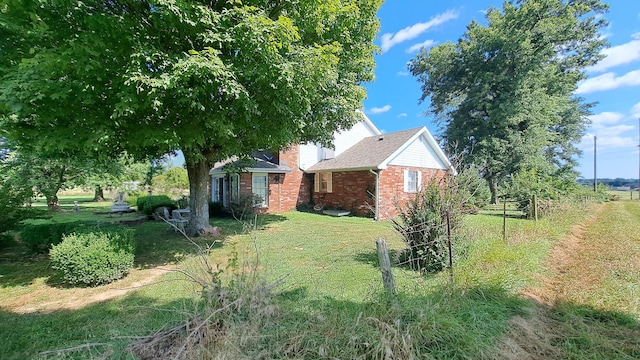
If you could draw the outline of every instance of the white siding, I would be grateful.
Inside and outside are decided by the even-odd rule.
[[[440,169],[446,169],[445,165],[438,158],[436,154],[421,135],[399,154],[389,162],[389,165]]]
[[[319,162],[318,151],[318,145],[314,143],[309,144],[299,144],[299,163],[298,165],[300,169],[305,170]]]
[[[344,131],[340,133],[334,134],[335,156],[339,155],[357,143],[361,140],[366,137],[372,136],[377,134],[363,121],[362,121],[355,124],[351,129]]]
[[[336,157],[366,137],[376,135],[375,129],[373,129],[363,121],[362,121],[355,124],[351,129],[338,133],[334,134],[334,143],[335,149],[332,153],[332,149],[324,149],[321,145],[313,143],[307,144],[301,144],[299,147],[299,168],[305,170],[322,160]]]

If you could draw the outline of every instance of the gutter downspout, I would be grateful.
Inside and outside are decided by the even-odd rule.
[[[371,169],[369,171],[376,177],[375,190],[375,213],[374,218],[376,221],[379,220],[379,173]]]

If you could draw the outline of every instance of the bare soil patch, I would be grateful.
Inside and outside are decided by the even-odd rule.
[[[4,301],[2,307],[4,310],[16,313],[32,313],[36,312],[47,313],[60,310],[75,310],[93,304],[116,298],[126,294],[141,287],[146,286],[158,281],[159,277],[171,270],[165,267],[158,267],[154,268],[141,270],[134,270],[124,278],[111,284],[93,288],[53,288],[43,283],[35,289],[24,295]]]
[[[594,213],[587,219],[573,227],[569,233],[555,245],[546,262],[546,266],[551,274],[547,276],[540,275],[538,286],[528,288],[521,292],[523,297],[531,299],[535,306],[529,308],[527,316],[515,316],[508,323],[509,331],[507,336],[501,340],[495,355],[501,359],[558,359],[562,357],[562,353],[555,345],[562,337],[562,325],[551,315],[551,310],[557,303],[563,299],[565,273],[577,270],[573,265],[578,254],[583,251],[588,251],[585,247],[585,232],[587,227],[598,219],[599,215],[605,207],[601,205],[593,209]],[[588,276],[584,276],[584,280],[589,281]]]

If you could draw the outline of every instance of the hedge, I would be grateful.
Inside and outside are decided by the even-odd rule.
[[[143,213],[149,216],[153,215],[156,209],[160,207],[166,207],[170,210],[176,209],[176,203],[172,199],[165,195],[155,195],[153,196],[149,196],[139,197],[137,200],[137,205],[138,211]]]
[[[81,228],[96,226],[96,222],[89,222],[75,221],[77,222],[57,223],[52,223],[33,225],[27,225],[20,231],[20,238],[32,252],[45,253],[49,251],[51,246],[59,244],[62,240],[65,234],[69,234]]]
[[[51,249],[50,256],[52,268],[58,271],[65,282],[74,285],[83,285],[94,286],[112,282],[126,275],[133,266],[135,246],[134,230],[126,227],[112,225],[103,228],[81,229],[77,232],[65,236],[62,242]]]

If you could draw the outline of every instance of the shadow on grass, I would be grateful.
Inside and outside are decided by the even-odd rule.
[[[33,283],[35,279],[49,277],[53,271],[50,267],[47,254],[30,254],[26,253],[26,248],[21,244],[17,244],[2,250],[4,255],[0,259],[0,288],[16,287],[21,286],[27,286]],[[9,252],[13,251],[17,252],[6,256]]]
[[[373,250],[374,251],[360,252],[354,256],[354,260],[366,264],[370,265],[375,268],[379,268],[380,265],[378,256],[377,251]],[[397,261],[398,263],[398,257],[403,250],[388,249],[389,256],[391,263],[392,267],[398,266]]]
[[[131,358],[124,354],[125,347],[137,337],[150,335],[162,328],[177,324],[186,319],[186,314],[193,313],[193,309],[189,309],[183,300],[176,300],[169,302],[158,303],[157,299],[133,294],[122,298],[89,305],[76,310],[61,310],[21,314],[8,311],[0,306],[0,339],[3,360],[22,359],[95,359],[99,358],[110,359]],[[81,347],[75,351],[54,353],[57,350],[73,348],[77,346]],[[39,354],[46,351],[55,351],[47,356]],[[109,356],[109,354],[120,354],[115,356]]]
[[[561,304],[552,308],[546,308],[499,288],[481,287],[441,287],[426,295],[399,294],[396,298],[383,294],[374,295],[374,300],[364,303],[339,300],[327,297],[319,300],[306,300],[306,288],[290,290],[282,296],[280,303],[285,312],[263,334],[272,337],[274,347],[281,346],[298,351],[286,355],[292,358],[305,358],[309,349],[323,349],[328,358],[385,358],[385,354],[393,353],[393,358],[422,358],[426,353],[431,358],[524,358],[629,359],[640,359],[640,322],[630,315],[600,310],[578,304]],[[551,315],[542,324],[533,320],[528,309],[533,307]],[[516,357],[510,357],[510,347],[516,344],[525,352]],[[515,317],[525,320],[513,321]]]
[[[276,293],[274,301],[278,308],[277,314],[265,320],[253,317],[237,316],[225,326],[238,326],[241,331],[249,322],[256,321],[255,336],[234,338],[231,346],[245,358],[333,358],[356,359],[384,358],[391,353],[394,358],[421,358],[428,354],[429,358],[503,358],[505,338],[516,344],[532,358],[547,358],[544,354],[557,358],[634,359],[640,357],[640,322],[631,316],[571,303],[564,303],[547,308],[497,287],[441,287],[419,294],[400,293],[396,298],[383,293],[372,294],[366,302],[347,301],[330,297],[310,298],[308,287],[303,286]],[[112,351],[112,358],[125,358],[124,349],[137,336],[146,336],[184,321],[195,313],[188,301],[174,300],[166,302],[133,293],[122,298],[89,305],[76,310],[62,310],[45,313],[16,314],[0,307],[0,341],[3,345],[3,359],[20,359],[33,358],[43,351],[95,344],[73,353],[73,358],[95,358]],[[546,326],[540,326],[535,322],[522,328],[534,337],[518,336],[512,320],[515,316],[528,321],[532,320],[530,308],[537,308],[550,317],[543,322]],[[173,287],[165,286],[162,291],[171,292]],[[231,328],[228,334],[243,333]],[[545,340],[549,343],[536,343]]]
[[[176,232],[166,223],[159,221],[146,221],[141,224],[133,227],[136,231],[136,248],[134,266],[145,269],[174,264],[183,260],[188,256],[198,254],[198,248],[180,233]],[[39,278],[48,278],[47,285],[58,287],[65,287],[50,266],[48,256],[44,254],[36,255],[30,253],[23,243],[16,242],[1,250],[0,263],[0,287],[28,286]],[[220,247],[231,236],[257,230],[265,229],[272,224],[286,220],[286,216],[276,215],[258,215],[258,226],[248,226],[234,219],[211,219],[212,226],[219,226],[222,230],[222,236],[217,238],[205,237],[192,237],[192,241],[203,249]],[[70,221],[78,219],[88,219],[95,220],[97,216],[85,216],[74,214],[75,216],[67,218],[62,215],[57,215],[56,220]],[[118,216],[104,217],[106,223],[122,218]]]

